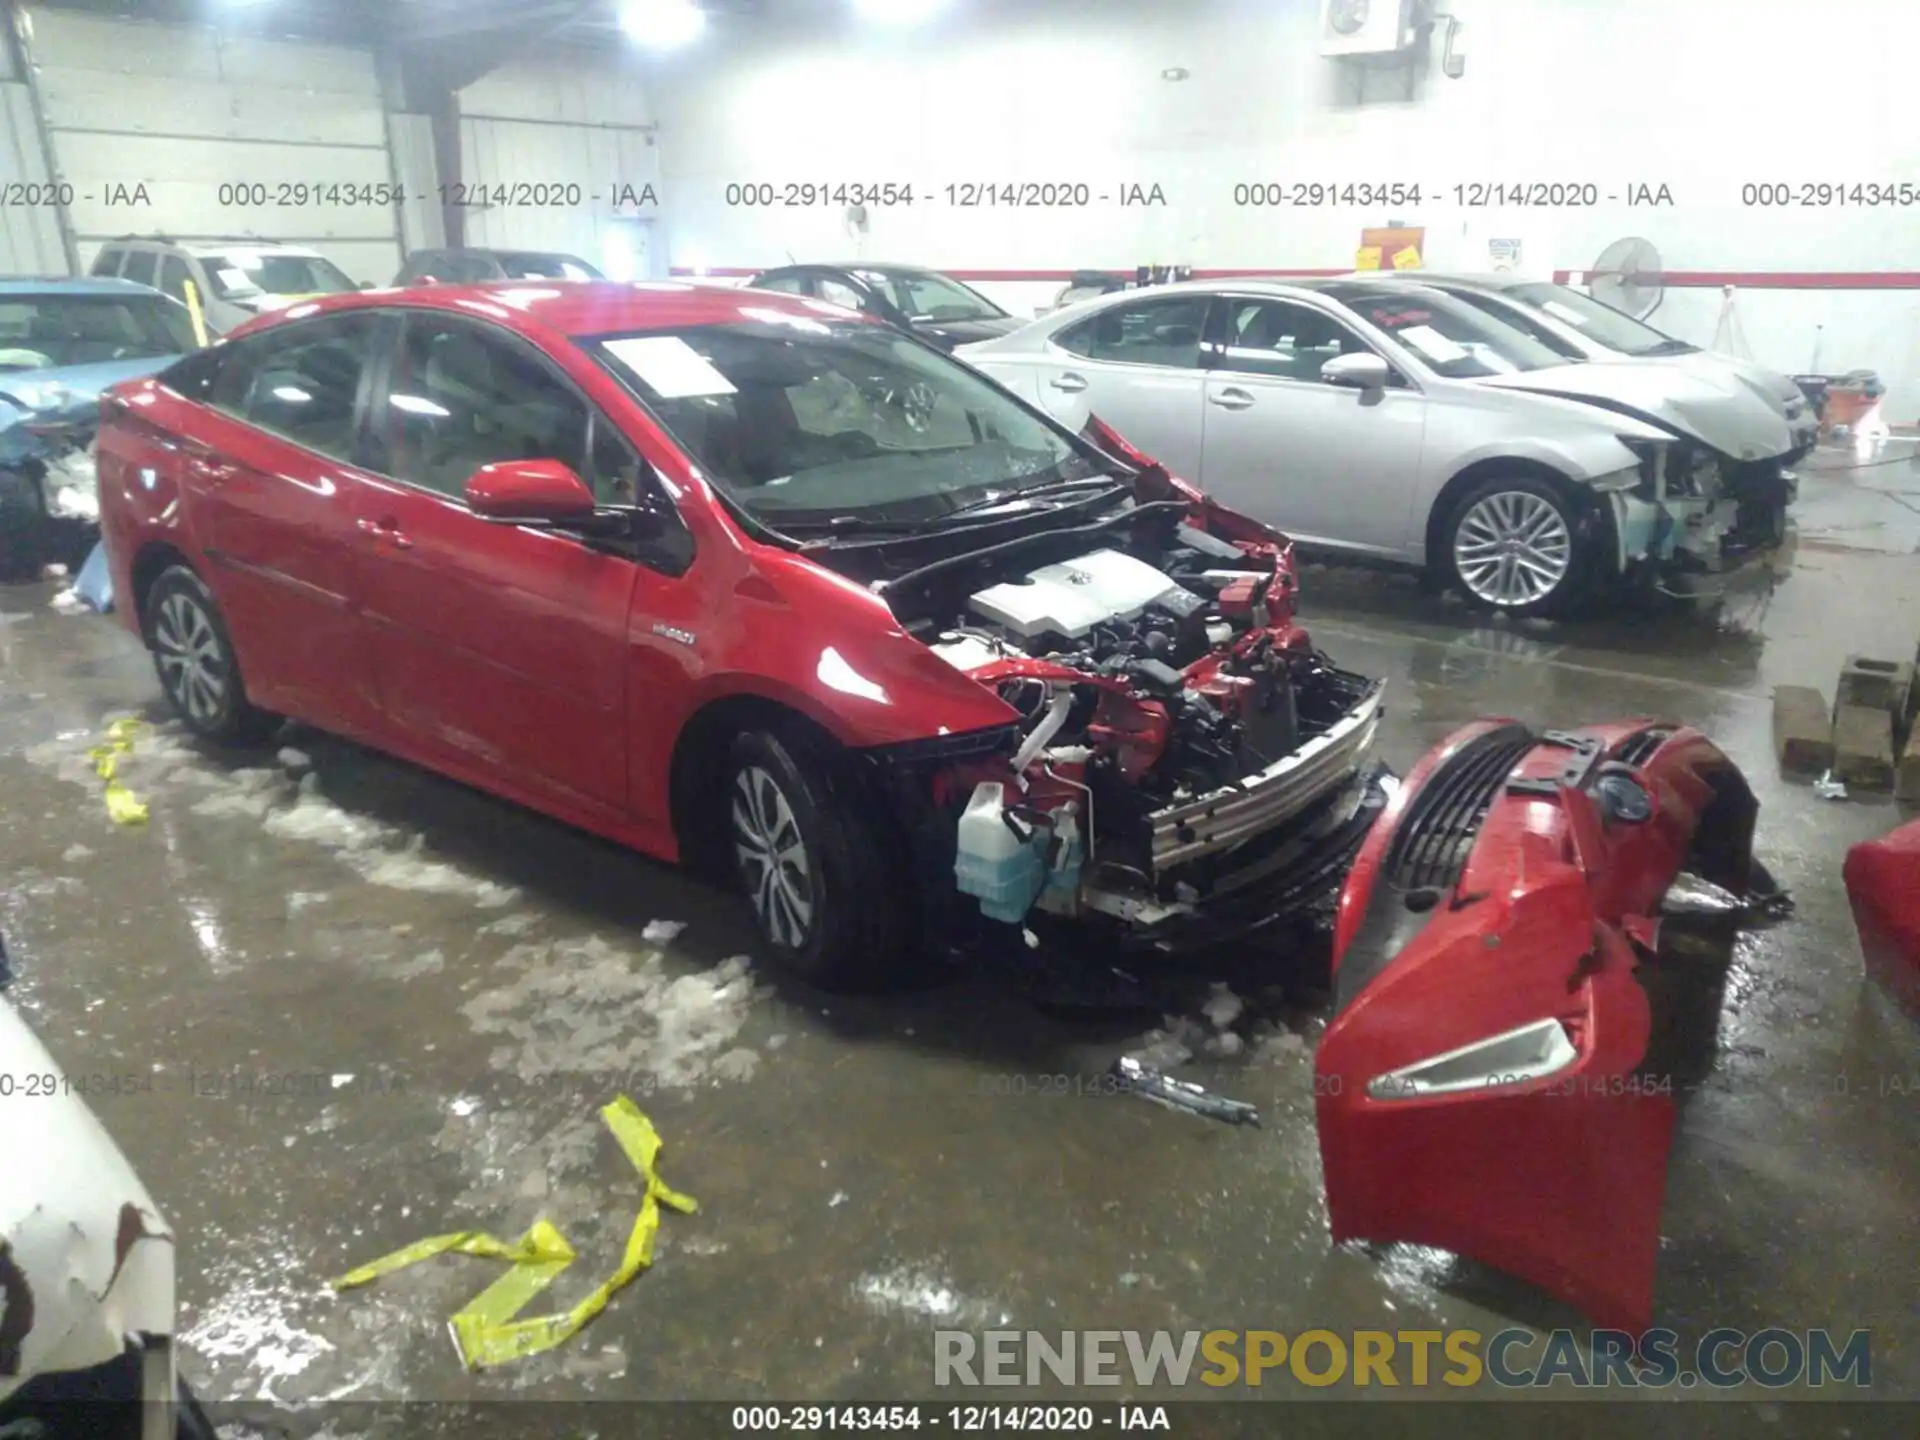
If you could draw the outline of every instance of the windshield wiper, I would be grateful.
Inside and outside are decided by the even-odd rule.
[[[1698,347],[1677,338],[1670,338],[1637,353],[1643,356],[1658,356],[1697,353]]]
[[[1102,475],[1016,488],[989,495],[946,512],[950,516],[992,509],[1026,500],[1097,485],[1118,489],[1125,487],[1115,477]]]

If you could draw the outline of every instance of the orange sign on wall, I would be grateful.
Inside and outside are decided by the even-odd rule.
[[[1425,234],[1424,227],[1370,227],[1364,229],[1356,259],[1356,270],[1379,270],[1386,268],[1401,270],[1421,268]]]

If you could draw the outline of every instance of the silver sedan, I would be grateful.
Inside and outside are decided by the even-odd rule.
[[[1397,280],[1193,282],[1125,292],[1073,306],[957,354],[1076,429],[1094,414],[1165,465],[1231,505],[1284,528],[1306,546],[1358,558],[1426,567],[1479,603],[1520,615],[1560,613],[1607,579],[1641,571],[1663,584],[1681,572],[1710,573],[1783,537],[1792,483],[1781,462],[1793,445],[1782,413],[1738,381],[1627,362],[1572,363],[1525,333],[1439,291]]]

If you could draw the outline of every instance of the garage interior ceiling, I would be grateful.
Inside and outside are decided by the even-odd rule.
[[[430,44],[444,40],[538,29],[552,42],[601,46],[620,35],[617,0],[273,0],[273,4],[252,0],[40,0],[46,8],[78,10],[105,16],[180,24],[202,24],[276,38],[318,40],[340,43]],[[782,0],[701,0],[701,8],[717,19],[758,16]]]

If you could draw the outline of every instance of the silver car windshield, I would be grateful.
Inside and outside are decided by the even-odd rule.
[[[1676,353],[1676,349],[1693,349],[1630,316],[1572,288],[1548,282],[1533,282],[1510,287],[1503,293],[1510,298],[1544,312],[1585,335],[1604,348],[1634,356]]]
[[[842,518],[910,522],[939,518],[986,495],[1104,473],[1065,434],[958,362],[884,326],[797,317],[768,307],[764,320],[597,337],[587,350],[647,405],[681,447],[742,507],[768,524],[817,523]]]
[[[1319,292],[1340,301],[1357,316],[1393,337],[1432,371],[1447,378],[1472,379],[1546,369],[1567,364],[1566,359],[1515,327],[1434,290],[1390,292],[1365,286],[1324,286]]]
[[[911,274],[862,271],[856,273],[864,280],[889,294],[897,308],[917,322],[945,322],[1000,318],[1006,313],[977,293],[943,276],[932,274]]]

